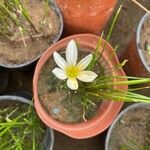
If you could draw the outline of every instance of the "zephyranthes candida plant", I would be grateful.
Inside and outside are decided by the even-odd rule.
[[[124,62],[119,64],[107,72],[110,72],[101,74],[99,73],[101,69],[105,70],[106,63],[110,61],[111,57],[114,52],[111,53],[109,60],[106,60],[106,62],[104,66],[101,64],[97,70],[97,72],[92,71],[92,68],[94,71],[94,66],[89,70],[85,70],[89,65],[91,61],[94,65],[98,64],[99,66],[99,60],[100,60],[99,56],[95,56],[99,54],[103,58],[102,53],[101,53],[97,51],[100,47],[98,46],[93,54],[89,54],[82,59],[77,63],[78,55],[78,50],[76,42],[72,39],[68,44],[66,48],[65,55],[66,53],[66,60],[62,57],[56,52],[53,53],[53,56],[56,63],[59,67],[53,68],[52,72],[58,79],[63,80],[64,80],[63,84],[65,88],[64,89],[65,91],[66,89],[65,83],[67,82],[68,91],[69,90],[73,91],[71,93],[79,95],[81,97],[81,101],[87,103],[94,103],[91,101],[91,97],[93,97],[99,100],[116,100],[142,102],[150,102],[150,98],[145,96],[140,95],[132,92],[131,91],[139,90],[143,88],[150,88],[148,87],[143,87],[131,89],[128,91],[124,91],[117,89],[114,88],[114,85],[118,84],[121,85],[132,85],[150,82],[150,78],[131,77],[121,76],[111,76],[111,71],[113,71],[116,69],[120,69],[124,64]],[[114,82],[113,78],[119,78],[122,80],[118,80]],[[82,86],[79,87],[79,83],[77,83],[82,81],[83,82]],[[125,79],[130,79],[127,81],[123,79]],[[105,44],[103,48],[104,50],[105,46]],[[100,43],[97,44],[100,45]],[[94,59],[94,64],[93,62]]]

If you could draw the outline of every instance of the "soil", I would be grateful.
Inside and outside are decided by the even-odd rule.
[[[34,24],[34,25],[38,31],[38,33],[35,33],[35,32],[27,22],[26,20],[22,20],[25,21],[23,23],[26,28],[29,32],[24,33],[24,37],[26,45],[26,47],[23,43],[21,32],[20,34],[15,26],[12,30],[13,36],[11,37],[12,41],[10,41],[2,36],[1,34],[0,39],[0,64],[9,65],[20,64],[28,62],[38,57],[47,49],[49,45],[53,43],[53,39],[58,32],[60,27],[60,24],[59,19],[56,13],[50,6],[48,9],[48,14],[44,19],[44,21],[42,20],[45,14],[45,6],[43,0],[30,0],[26,3],[26,7]],[[43,24],[41,24],[41,21],[43,21]],[[36,36],[38,37],[33,37]]]
[[[35,124],[31,123],[31,125],[22,125],[18,127],[14,126],[12,126],[10,131],[17,137],[20,137],[26,136],[21,144],[24,150],[28,150],[32,149],[32,134],[34,133],[29,131],[34,131],[36,130],[32,128],[37,128],[38,132],[36,131],[35,137],[36,147],[34,148],[38,149],[42,149],[44,136],[45,131],[44,133],[45,128],[43,124],[40,120],[35,112],[35,110],[28,105],[27,104],[23,104],[19,102],[11,101],[1,101],[0,104],[0,123],[5,123],[10,122],[5,119],[7,117],[12,120],[15,118],[19,117],[18,116],[23,115],[18,121],[19,122],[25,121],[24,120],[25,118],[29,121],[35,122],[33,123]],[[0,140],[0,146],[1,146],[5,143],[3,142],[9,141],[12,139],[11,135],[7,132],[8,133],[4,134],[1,136],[2,140]],[[0,148],[7,149],[13,146],[14,146],[13,149],[17,149],[16,145],[14,144],[17,143],[13,140],[12,142],[6,143],[8,144]],[[3,125],[0,125],[1,129],[1,133],[7,128],[2,129]],[[11,113],[16,109],[18,110],[14,112],[15,113]],[[25,136],[24,132],[28,132]],[[22,115],[28,112],[29,112],[28,114]],[[30,107],[30,111],[29,110]]]
[[[150,16],[144,23],[141,30],[141,42],[142,50],[145,60],[150,67],[150,50],[149,53],[147,47],[149,46],[150,48]]]
[[[81,102],[82,101],[82,97],[81,95],[77,95],[76,92],[74,92],[62,89],[61,88],[62,84],[64,87],[65,82],[57,78],[52,74],[52,70],[56,67],[56,65],[53,59],[54,58],[49,58],[49,59],[44,66],[41,72],[40,77],[38,83],[38,87],[39,99],[41,103],[46,110],[52,117],[61,122],[71,124],[83,121],[86,119],[89,119],[95,116],[97,111],[100,106],[101,103],[95,99],[91,99],[91,100],[95,105],[89,103],[88,108],[89,109],[86,109],[86,112]],[[85,56],[87,54],[80,51],[80,56],[79,60]],[[85,119],[84,119],[83,115],[85,114]],[[63,51],[61,55],[65,53]],[[79,81],[79,85],[83,83],[80,83]]]
[[[114,127],[110,137],[110,140],[108,144],[109,146],[108,150],[121,150],[121,147],[125,146],[130,148],[132,150],[139,150],[139,146],[142,149],[149,150],[150,148],[150,109],[148,108],[144,108],[140,107],[142,108],[136,108],[129,111],[122,116],[119,120]]]

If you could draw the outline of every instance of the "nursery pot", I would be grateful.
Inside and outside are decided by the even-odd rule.
[[[35,56],[33,59],[29,60],[28,59],[23,62],[19,63],[18,64],[16,60],[14,61],[13,59],[5,62],[6,63],[0,63],[0,67],[1,66],[5,68],[12,69],[24,70],[25,68],[25,70],[33,66],[41,56],[43,52],[46,49],[42,48],[44,49],[38,49],[40,48],[36,46],[38,45],[33,45],[32,48],[35,47],[36,47],[37,52],[36,50],[36,52],[31,53],[36,55]],[[49,6],[56,15],[57,16],[59,21],[59,25],[58,32],[54,34],[54,33],[50,36],[48,40],[50,41],[50,44],[52,44],[58,41],[62,34],[63,30],[63,20],[62,15],[60,11],[60,10],[55,2],[56,1],[50,0],[48,0],[49,4]],[[38,18],[38,16],[33,16],[34,18]],[[26,55],[27,54],[23,54],[25,58]],[[57,23],[56,22],[55,19],[53,22]],[[41,9],[42,9],[42,7],[38,7]],[[36,40],[34,40],[30,42],[34,43],[32,42]],[[15,52],[14,55],[12,57],[16,56],[15,55]],[[21,51],[21,48],[18,50]],[[18,46],[16,43],[16,47]],[[3,53],[2,56],[0,57],[3,57]],[[49,30],[49,29],[50,28],[46,29]],[[35,6],[34,9],[36,6],[35,4]],[[30,34],[29,37],[31,36]],[[39,42],[39,39],[37,39],[38,40]],[[32,5],[31,7],[33,7]],[[38,34],[37,37],[38,38]],[[19,59],[18,57],[17,59]],[[39,35],[40,37],[40,34]],[[32,38],[33,40],[33,37]],[[11,49],[10,50],[11,52]]]
[[[113,122],[109,129],[106,137],[105,146],[105,150],[120,150],[120,148],[121,144],[130,144],[132,145],[132,149],[139,149],[138,144],[140,143],[135,143],[138,141],[134,141],[135,138],[138,138],[138,140],[142,139],[144,137],[145,141],[146,139],[143,134],[142,138],[141,135],[141,131],[142,131],[146,130],[144,119],[143,119],[145,114],[149,120],[149,115],[143,113],[147,112],[147,114],[150,110],[150,104],[142,103],[136,103],[138,104],[133,104],[124,109],[117,117]],[[116,134],[120,134],[123,137],[120,137]],[[141,110],[146,110],[142,112],[139,114]],[[121,139],[123,143],[121,143],[120,144],[120,139]],[[134,123],[136,127],[133,127]],[[138,137],[133,137],[133,136],[137,136]],[[133,140],[133,144],[131,141]],[[128,135],[129,137],[125,136]],[[124,126],[121,125],[125,124],[124,125]],[[149,131],[144,131],[147,132]],[[128,146],[130,145],[125,145]],[[141,146],[140,148],[142,148]],[[123,127],[120,127],[121,126]],[[142,127],[142,130],[141,129]],[[118,130],[118,133],[117,132]]]
[[[112,13],[116,3],[117,3],[117,0],[85,0],[56,0],[57,3],[60,8],[64,18],[64,29],[66,34],[69,35],[79,33],[87,33],[100,34],[103,29],[109,18]]]
[[[58,51],[62,49],[62,48],[66,48],[66,46],[71,39],[74,39],[81,46],[88,47],[91,51],[95,49],[98,41],[99,37],[96,36],[91,34],[81,34],[77,35],[74,35],[66,38],[60,41],[48,48],[39,61],[36,67],[33,80],[33,84],[34,102],[36,110],[39,116],[44,123],[48,126],[65,134],[71,137],[79,139],[88,138],[96,135],[102,132],[109,127],[109,126],[116,116],[120,110],[122,106],[123,102],[105,101],[103,102],[98,110],[97,115],[91,119],[90,119],[86,122],[77,123],[73,124],[69,124],[61,123],[51,117],[46,111],[43,107],[39,100],[38,91],[38,81],[40,77],[40,74],[41,70],[46,62],[52,55],[54,51]],[[105,49],[105,50],[103,54],[103,57],[106,61],[109,57],[112,51],[112,47],[107,43],[106,42]],[[107,65],[111,68],[117,64],[118,64],[118,60],[116,56],[116,54]],[[118,75],[123,76],[125,75],[122,69],[115,71],[112,72],[112,75]],[[127,90],[127,85],[121,86],[116,85],[114,88],[123,89],[123,90]],[[105,42],[105,40],[102,40],[102,46]],[[117,80],[119,79],[114,79]]]
[[[53,130],[47,127],[46,129],[45,136],[43,142],[43,150],[51,150],[53,149],[54,141],[54,135]],[[0,103],[3,101],[13,101],[22,103],[27,104],[28,104],[34,107],[32,101],[24,97],[17,96],[13,95],[1,95],[0,98]]]
[[[124,67],[126,73],[131,76],[135,76],[150,77],[150,63],[149,66],[144,55],[144,51],[145,51],[141,45],[141,33],[143,28],[143,24],[149,19],[150,21],[150,14],[148,13],[144,15],[140,21],[136,32],[136,35],[129,44],[128,46],[123,52],[120,57],[120,59],[121,61],[125,59],[129,60],[128,61],[126,65]],[[150,55],[149,57],[149,62],[150,60]],[[149,39],[148,37],[147,41]]]

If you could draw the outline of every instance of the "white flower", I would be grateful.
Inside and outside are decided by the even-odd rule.
[[[56,77],[62,80],[68,79],[67,80],[67,85],[69,88],[73,90],[77,90],[78,88],[78,83],[77,79],[82,81],[85,82],[92,82],[97,76],[97,74],[92,71],[84,71],[84,70],[89,64],[92,59],[92,54],[90,54],[88,55],[77,63],[78,52],[77,47],[77,46],[74,40],[72,40],[68,43],[66,51],[66,61],[56,52],[53,53],[53,56],[56,63],[60,68],[56,68],[52,70],[53,74],[55,74]]]

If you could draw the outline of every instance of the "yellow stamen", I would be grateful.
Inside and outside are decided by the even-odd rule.
[[[79,67],[75,66],[68,66],[66,69],[66,73],[69,78],[76,78],[78,75],[80,71]]]

